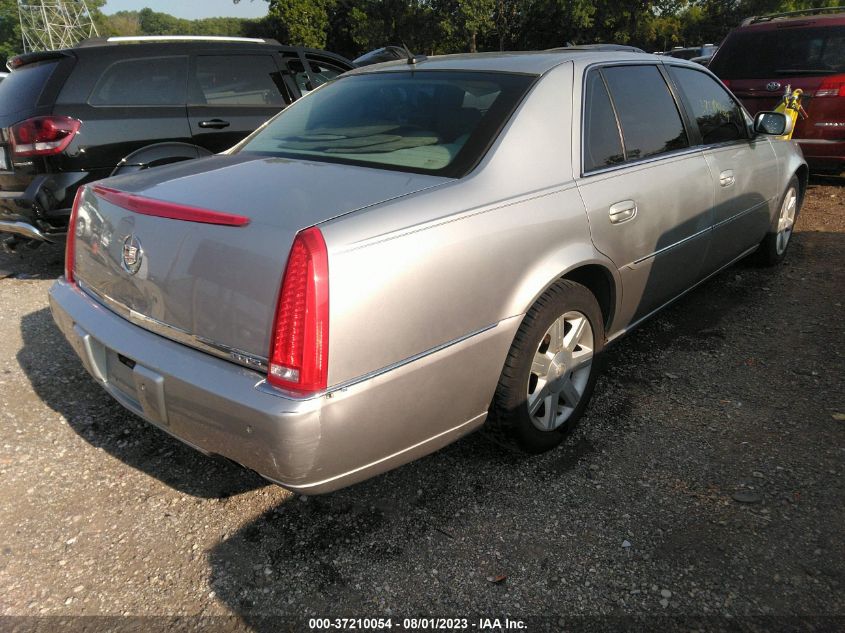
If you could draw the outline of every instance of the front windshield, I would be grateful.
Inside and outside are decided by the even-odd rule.
[[[404,71],[348,76],[324,87],[288,108],[242,145],[237,151],[275,156],[367,165],[389,169],[459,177],[475,165],[534,80],[534,76],[514,74],[482,72]]]

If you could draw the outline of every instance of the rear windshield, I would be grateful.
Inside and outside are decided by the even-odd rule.
[[[845,72],[845,25],[824,27],[738,31],[731,34],[720,48],[709,68],[722,79],[757,79],[796,76],[820,76]]]
[[[53,72],[58,66],[60,60],[48,60],[42,62],[25,65],[11,72],[0,84],[0,114],[10,114],[21,110],[34,108],[42,91]]]
[[[289,107],[240,147],[240,151],[276,156],[365,165],[395,170],[458,177],[464,174],[479,160],[534,80],[534,76],[500,73],[428,71],[401,71],[349,76],[335,81]]]

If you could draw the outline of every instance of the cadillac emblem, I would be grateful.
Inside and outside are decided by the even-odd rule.
[[[130,234],[124,241],[122,251],[122,259],[121,263],[123,268],[132,275],[136,274],[140,268],[143,257],[143,251],[140,242],[136,236]]]
[[[781,83],[776,81],[773,81],[768,83],[767,82],[766,89],[771,92],[777,91],[781,89],[782,85]]]

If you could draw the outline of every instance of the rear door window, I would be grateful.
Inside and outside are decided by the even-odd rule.
[[[822,27],[737,31],[731,34],[720,48],[709,68],[722,79],[758,79],[797,76],[821,76],[845,72],[845,26]]]
[[[689,111],[695,119],[704,144],[708,145],[746,139],[748,134],[744,116],[740,108],[723,87],[708,74],[693,69],[670,66],[670,74],[673,80],[679,87],[687,103]]]
[[[584,148],[583,155],[585,172],[591,171],[614,165],[624,161],[624,153],[616,117],[608,94],[600,72],[594,71],[589,74],[585,87],[584,112]]]
[[[287,63],[288,73],[295,83],[299,91],[301,96],[303,96],[316,88],[312,83],[302,61],[297,58],[295,59],[290,59]]]
[[[89,99],[89,104],[97,106],[135,106],[184,105],[186,101],[187,71],[188,67],[187,56],[174,56],[120,61],[113,64],[105,71],[95,87]]]
[[[10,73],[0,84],[0,114],[10,114],[25,109],[30,109],[36,106],[42,92],[53,73],[59,65],[58,59],[25,65]]]
[[[320,59],[312,55],[305,55],[311,70],[311,74],[313,78],[315,88],[333,79],[346,71],[347,69]]]
[[[678,108],[660,71],[654,65],[605,67],[602,72],[608,85],[623,133],[626,161],[638,160],[685,148],[690,144]]]
[[[251,55],[209,56],[204,55],[197,58],[195,83],[191,87],[191,102],[197,104],[255,106],[285,106],[285,101],[279,87],[281,83],[281,75],[272,55]]]

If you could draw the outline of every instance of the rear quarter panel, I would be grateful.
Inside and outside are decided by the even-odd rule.
[[[596,260],[583,206],[573,181],[569,149],[572,114],[572,65],[567,63],[552,70],[537,82],[481,164],[471,175],[436,189],[350,215],[321,226],[330,252],[330,316],[329,385],[348,381],[493,326],[507,318],[524,314],[537,296],[574,264]],[[507,349],[494,367],[466,368],[489,373],[489,391],[479,397],[489,404]]]

